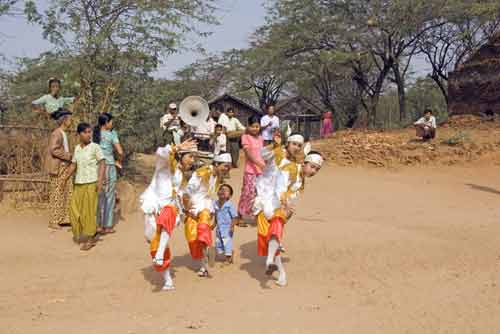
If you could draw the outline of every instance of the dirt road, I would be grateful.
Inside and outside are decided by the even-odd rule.
[[[262,260],[256,257],[255,227],[237,229],[236,243],[241,254],[238,263],[230,267],[215,267],[212,279],[200,279],[194,274],[181,228],[175,231],[173,246],[176,292],[159,292],[160,278],[151,268],[146,244],[143,238],[142,216],[138,213],[126,216],[117,229],[118,233],[104,238],[94,250],[83,254],[73,244],[67,231],[49,232],[46,227],[46,213],[18,213],[3,209],[0,221],[3,236],[0,250],[0,334],[67,333],[76,334],[113,333],[137,334],[182,333],[398,333],[498,333],[500,322],[500,179],[497,167],[466,168],[412,169],[397,172],[326,167],[315,179],[309,181],[296,216],[287,227],[285,241],[289,286],[281,289],[265,278]],[[232,183],[239,186],[240,175],[234,173]]]

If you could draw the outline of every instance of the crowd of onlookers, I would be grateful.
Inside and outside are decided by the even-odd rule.
[[[197,140],[199,150],[216,154],[226,152],[230,153],[233,161],[233,167],[237,168],[239,160],[239,153],[243,145],[243,136],[247,129],[238,118],[233,108],[221,111],[211,111],[205,123],[196,127],[191,127],[181,120],[175,103],[170,103],[165,115],[160,120],[160,125],[163,131],[163,144],[178,144],[188,138],[193,138]],[[272,142],[273,138],[273,132],[280,129],[280,120],[275,114],[275,107],[269,104],[266,115],[259,119],[259,126],[262,131],[262,135],[264,143],[268,144]],[[251,125],[248,120],[249,127]]]
[[[50,78],[48,84],[50,93],[32,102],[33,110],[45,113],[57,124],[57,128],[50,135],[46,159],[46,169],[49,175],[49,205],[50,209],[49,228],[57,230],[70,224],[73,234],[73,240],[84,250],[90,249],[96,244],[99,235],[114,233],[115,218],[114,213],[117,201],[116,190],[117,175],[122,168],[122,162],[124,155],[117,133],[113,128],[113,116],[109,113],[103,113],[99,115],[97,124],[93,127],[85,121],[77,125],[78,142],[73,152],[69,148],[68,132],[72,126],[72,112],[66,109],[66,105],[75,102],[75,98],[60,97],[61,82],[55,78]]]

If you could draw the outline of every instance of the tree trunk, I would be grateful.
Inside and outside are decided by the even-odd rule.
[[[430,77],[436,84],[440,90],[445,100],[447,107],[449,103],[449,100],[447,88],[444,83],[443,80],[441,80],[439,76],[435,74],[431,74]]]
[[[399,65],[400,64],[396,63],[393,66],[393,72],[394,74],[397,87],[398,94],[399,110],[399,118],[400,124],[401,126],[406,118],[406,98],[404,80],[399,69]]]

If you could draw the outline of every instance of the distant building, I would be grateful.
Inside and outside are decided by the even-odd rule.
[[[224,94],[209,101],[210,110],[216,110],[221,112],[226,111],[230,108],[233,108],[236,113],[236,117],[239,119],[242,124],[246,126],[250,116],[255,115],[262,116],[262,112],[249,104],[238,98],[234,96],[228,94]]]
[[[282,121],[289,121],[289,123],[294,132],[300,132],[306,139],[313,138],[319,138],[320,136],[321,123],[323,111],[318,106],[308,99],[300,96],[284,99],[278,102],[276,106],[276,114],[280,119]]]
[[[500,114],[500,34],[498,34],[483,46],[467,61],[457,70],[449,73],[448,84],[448,94],[449,100],[448,111],[450,115],[469,114],[481,114],[486,115],[495,114]]]

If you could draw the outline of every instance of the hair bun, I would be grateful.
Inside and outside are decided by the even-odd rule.
[[[57,120],[60,116],[60,114],[61,114],[59,110],[52,112],[50,115],[53,120]]]

